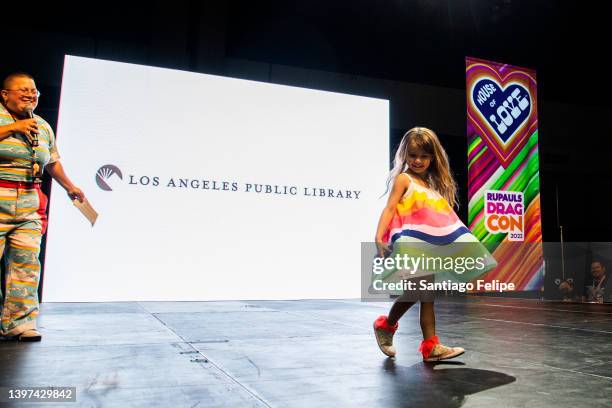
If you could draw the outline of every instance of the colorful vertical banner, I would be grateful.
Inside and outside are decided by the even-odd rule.
[[[498,262],[498,266],[482,279],[489,281],[496,280],[507,283],[513,282],[518,290],[542,290],[544,273],[539,186],[538,130],[536,80],[535,71],[523,68],[467,57],[466,62],[466,79],[467,107],[469,227],[475,236],[484,243]]]

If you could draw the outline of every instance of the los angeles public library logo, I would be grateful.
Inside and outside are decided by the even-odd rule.
[[[111,186],[113,178],[118,178],[119,180],[123,180],[123,176],[120,169],[116,165],[108,164],[101,167],[96,173],[96,183],[101,190],[108,191],[113,191]]]

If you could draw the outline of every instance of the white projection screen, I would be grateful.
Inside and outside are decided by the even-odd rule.
[[[59,152],[69,177],[82,189],[100,216],[93,228],[77,210],[59,185],[53,184],[46,249],[43,300],[47,302],[136,301],[174,301],[359,298],[360,294],[360,243],[373,240],[378,217],[386,201],[384,196],[389,154],[389,106],[386,100],[66,55],[63,78],[57,135]]]

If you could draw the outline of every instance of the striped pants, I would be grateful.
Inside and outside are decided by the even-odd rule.
[[[17,183],[0,180],[0,254],[4,255],[6,283],[3,300],[0,295],[1,307],[1,334],[5,336],[14,336],[30,329],[36,329],[36,321],[39,311],[38,289],[40,274],[40,263],[39,258],[41,238],[46,226],[46,211],[47,199],[38,186],[30,183]]]

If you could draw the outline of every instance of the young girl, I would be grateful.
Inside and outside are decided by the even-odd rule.
[[[393,185],[387,204],[380,217],[375,238],[379,256],[383,257],[391,252],[395,243],[407,243],[446,244],[445,239],[454,242],[479,242],[460,220],[452,208],[456,203],[456,184],[450,171],[448,158],[435,133],[427,128],[415,127],[405,134],[395,155],[394,166],[387,182],[387,192],[392,180]],[[393,345],[393,336],[398,327],[398,321],[410,307],[420,300],[420,324],[424,339],[419,349],[423,356],[424,361],[435,361],[453,358],[465,352],[461,347],[447,347],[440,343],[435,331],[434,292],[422,290],[407,290],[393,303],[388,316],[380,316],[374,323],[374,331],[378,345],[383,353],[391,357],[395,356],[396,351]]]

